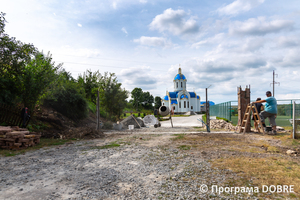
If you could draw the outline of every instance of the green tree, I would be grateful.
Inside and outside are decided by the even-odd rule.
[[[143,92],[141,88],[134,88],[131,93],[131,96],[133,100],[132,101],[133,105],[135,106],[136,110],[139,110],[139,107],[144,100]]]
[[[75,121],[85,118],[87,116],[88,112],[87,102],[85,98],[85,93],[83,88],[71,77],[69,72],[67,72],[63,69],[56,72],[55,79],[56,81],[51,84],[44,99],[44,105],[52,108],[71,119]]]
[[[155,98],[155,108],[158,109],[159,109],[159,108],[161,105],[161,97],[157,96]]]
[[[153,97],[149,92],[143,92],[143,100],[142,104],[145,109],[153,109],[154,98]]]
[[[19,76],[20,81],[19,90],[20,94],[19,95],[25,107],[26,105],[31,110],[33,110],[40,97],[44,95],[48,87],[55,79],[55,72],[60,68],[62,63],[55,67],[55,63],[53,62],[50,54],[48,53],[46,57],[43,53],[37,53],[33,59],[26,65]]]
[[[99,90],[100,98],[100,106],[105,109],[105,111],[109,113],[109,118],[114,120],[114,115],[118,118],[120,118],[121,113],[126,106],[126,100],[128,97],[128,92],[124,89],[121,88],[122,83],[118,83],[117,78],[114,73],[111,73],[105,72],[104,76],[101,77]]]
[[[86,96],[86,99],[96,104],[97,95],[97,91],[100,86],[100,82],[102,77],[101,73],[99,71],[93,72],[89,70],[85,71],[82,76],[81,73],[78,77],[78,83],[84,88]]]
[[[0,97],[0,101],[6,103],[10,104],[14,103],[17,97],[20,92],[20,88],[18,88],[22,83],[21,78],[24,72],[24,69],[26,65],[38,51],[32,44],[25,44],[17,40],[13,37],[9,37],[4,31],[5,25],[5,14],[1,12],[0,15],[0,92],[1,90]]]

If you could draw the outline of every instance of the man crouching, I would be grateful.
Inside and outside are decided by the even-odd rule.
[[[261,103],[266,102],[264,111],[262,111],[259,115],[264,128],[265,128],[265,131],[268,131],[266,130],[265,119],[268,118],[269,118],[270,123],[272,126],[272,134],[277,134],[276,129],[276,124],[275,119],[277,115],[277,102],[275,98],[273,97],[271,92],[269,91],[267,91],[266,94],[267,98],[265,100],[261,100],[253,102],[251,103]]]

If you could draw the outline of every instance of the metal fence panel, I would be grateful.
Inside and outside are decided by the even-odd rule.
[[[281,126],[285,127],[292,126],[291,121],[290,121],[293,117],[293,101],[297,102],[296,103],[295,113],[296,117],[300,119],[300,99],[288,99],[286,100],[277,100],[278,116],[277,114],[276,122],[277,126]],[[217,104],[210,107],[210,116],[218,116],[216,117],[224,118],[232,122],[232,124],[237,125],[238,121],[237,111],[238,107],[238,102],[236,101],[229,101],[223,103]],[[267,119],[265,124],[269,125],[269,121]],[[256,100],[251,100],[251,102],[255,101]],[[253,125],[252,119],[251,121],[252,125]],[[300,127],[298,129],[300,132]]]
[[[216,116],[222,118],[228,119],[230,122],[231,118],[231,102],[229,101],[227,102],[226,102],[210,106],[210,116]]]
[[[293,126],[293,138],[298,139],[300,139],[300,100],[294,100],[293,103],[293,116],[292,120],[290,120]]]

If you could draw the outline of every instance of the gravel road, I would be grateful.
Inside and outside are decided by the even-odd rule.
[[[56,147],[44,148],[11,157],[0,157],[0,199],[36,200],[41,199],[242,199],[246,198],[240,194],[233,195],[213,193],[209,190],[202,193],[199,189],[202,184],[221,186],[227,180],[237,178],[235,174],[226,170],[212,169],[209,162],[200,153],[196,155],[169,145],[173,142],[174,135],[170,133],[158,134],[159,129],[147,129],[147,132],[139,131],[130,133],[126,132],[116,135],[110,131],[105,138],[92,140],[84,140]],[[114,141],[122,146],[104,149],[99,148]],[[189,129],[179,128],[178,131],[188,131]]]

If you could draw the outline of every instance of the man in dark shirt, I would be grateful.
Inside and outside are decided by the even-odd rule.
[[[262,103],[255,103],[255,106],[257,110],[258,114],[265,109],[264,108],[264,107]],[[258,123],[254,120],[254,116],[252,116],[252,121],[253,119],[254,123],[255,130],[258,130]],[[262,98],[257,98],[256,101],[260,101],[261,99]]]
[[[27,107],[24,107],[21,112],[21,118],[23,119],[23,123],[22,127],[25,128],[26,128],[26,124],[27,120],[29,120],[30,117],[29,112]]]

